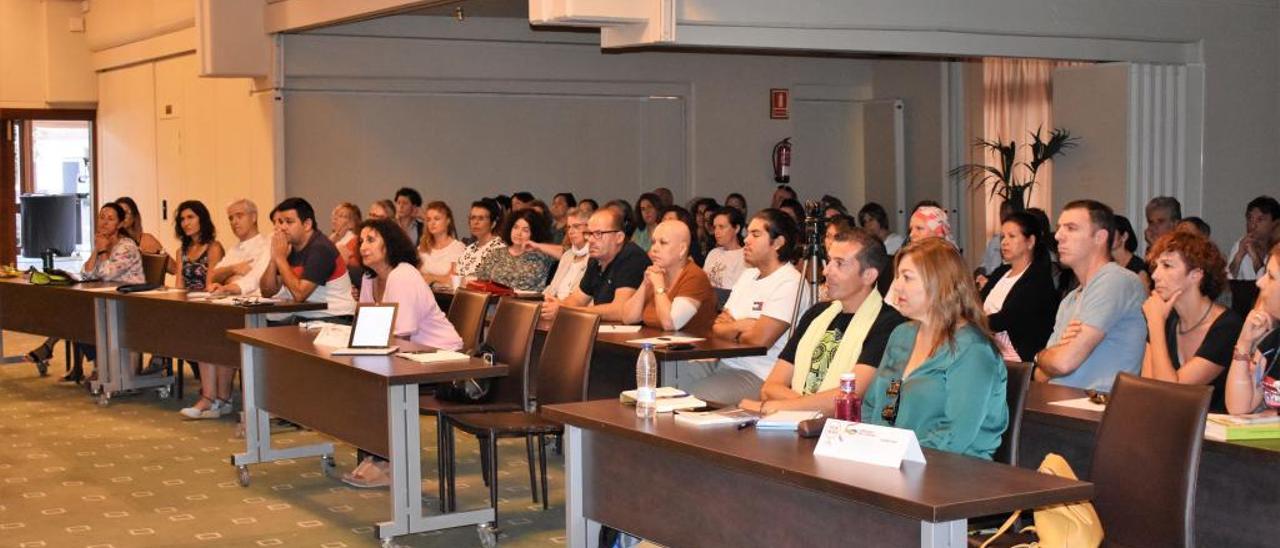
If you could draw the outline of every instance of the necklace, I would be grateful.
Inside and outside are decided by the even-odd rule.
[[[1195,324],[1188,328],[1184,329],[1182,327],[1182,322],[1180,321],[1177,329],[1179,335],[1184,335],[1197,328],[1205,321],[1212,310],[1213,306],[1212,302],[1211,302],[1199,320]]]

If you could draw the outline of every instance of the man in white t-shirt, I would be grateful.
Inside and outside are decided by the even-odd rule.
[[[797,244],[799,233],[796,224],[790,216],[776,209],[767,209],[755,215],[749,223],[743,248],[744,260],[751,267],[744,271],[733,286],[728,301],[712,327],[715,337],[768,347],[766,355],[721,359],[713,372],[682,387],[701,399],[727,404],[758,396],[762,385],[787,341],[786,335],[794,315],[796,294],[803,278],[791,263],[799,251]]]
[[[238,241],[235,245],[228,248],[226,254],[210,273],[211,284],[208,289],[213,293],[252,296],[259,296],[259,279],[270,261],[269,244],[267,237],[259,232],[258,223],[258,210],[255,203],[247,199],[241,199],[229,205],[227,209],[228,221]]]
[[[1261,196],[1249,202],[1246,209],[1246,234],[1234,243],[1228,255],[1229,259],[1228,274],[1230,279],[1248,281],[1257,279],[1259,273],[1265,266],[1265,261],[1268,251],[1267,247],[1276,224],[1280,217],[1280,202],[1269,196]]]

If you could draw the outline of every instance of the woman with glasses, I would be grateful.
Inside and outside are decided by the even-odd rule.
[[[1009,421],[1006,400],[1006,370],[988,329],[981,304],[965,263],[953,245],[940,238],[925,238],[906,245],[896,258],[896,308],[910,320],[893,331],[878,369],[864,396],[862,417],[865,422],[914,430],[922,446],[991,460]]]

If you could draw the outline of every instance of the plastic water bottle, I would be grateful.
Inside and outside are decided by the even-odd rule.
[[[652,344],[644,344],[636,362],[636,383],[637,387],[636,404],[636,417],[646,419],[654,418],[656,412],[657,363]]]
[[[835,398],[835,418],[839,420],[861,422],[861,399],[856,394],[856,375],[850,372],[840,375],[840,389]]]

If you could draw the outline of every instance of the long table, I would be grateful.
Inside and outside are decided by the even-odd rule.
[[[689,427],[677,423],[667,414],[648,422],[637,418],[634,411],[613,399],[543,407],[544,416],[567,424],[566,461],[568,544],[576,548],[592,545],[602,524],[672,547],[821,546],[843,544],[863,546],[965,546],[968,518],[1092,498],[1093,485],[956,454],[925,450],[927,464],[904,463],[900,470],[812,456],[816,440],[799,438],[792,432],[771,432],[729,427]]]
[[[485,524],[494,520],[494,508],[429,516],[423,515],[421,455],[418,403],[419,384],[445,382],[459,379],[496,377],[507,374],[506,365],[489,365],[475,358],[424,365],[394,356],[332,356],[329,349],[313,345],[316,334],[295,326],[230,330],[227,337],[240,344],[244,399],[246,452],[233,455],[230,462],[237,467],[242,486],[249,483],[248,465],[283,459],[319,456],[325,473],[332,473],[333,443],[324,443],[284,449],[271,448],[270,417],[274,414],[379,455],[386,455],[390,459],[392,520],[377,524],[376,535],[386,545],[395,536],[454,527]],[[400,341],[401,351],[427,351],[431,348]]]
[[[64,286],[36,285],[19,278],[0,280],[0,328],[96,345],[98,378],[89,382],[101,405],[107,405],[113,395],[126,391],[157,388],[164,397],[170,393],[175,378],[156,375],[137,376],[132,355],[144,353],[235,367],[240,365],[239,347],[221,334],[229,329],[264,326],[267,313],[292,313],[325,309],[323,303],[279,303],[255,306],[216,303],[203,299],[190,299],[186,290],[169,289],[125,294],[114,290],[118,284],[95,282]]]
[[[1257,546],[1275,535],[1272,521],[1280,510],[1280,490],[1275,479],[1280,467],[1280,439],[1233,442],[1204,440],[1196,492],[1194,525],[1197,544],[1201,546]],[[1019,465],[1035,468],[1047,452],[1064,455],[1081,478],[1089,477],[1096,430],[1103,413],[1054,405],[1050,402],[1086,397],[1084,392],[1073,388],[1043,383],[1033,383],[1027,397],[1019,454]]]

